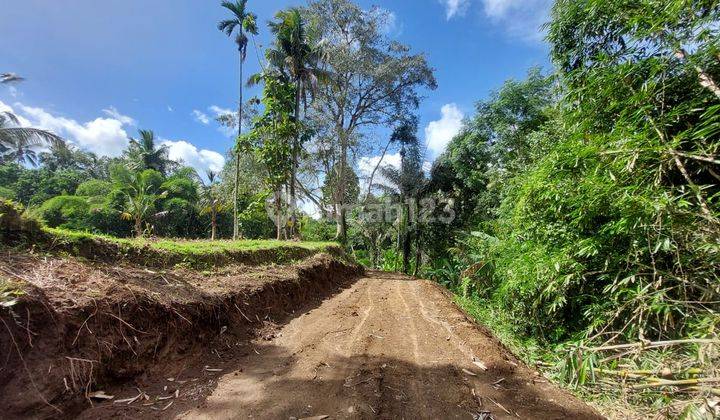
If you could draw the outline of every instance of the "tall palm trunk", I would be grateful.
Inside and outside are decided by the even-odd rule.
[[[292,167],[290,181],[290,204],[291,208],[290,221],[290,236],[293,238],[297,237],[298,230],[296,224],[297,224],[296,209],[297,204],[296,189],[297,176],[299,143],[299,130],[296,131],[292,148]],[[300,78],[296,76],[295,109],[294,111],[296,123],[299,124],[300,118]]]
[[[415,219],[414,239],[415,245],[415,264],[412,275],[416,276],[418,275],[420,264],[421,266],[422,254],[420,236],[421,236],[419,215],[416,213],[419,211],[418,207],[417,198],[414,200],[416,212]]]
[[[338,201],[337,224],[336,239],[345,244],[347,237],[347,232],[346,209],[344,204],[345,200],[346,185],[345,184],[345,168],[347,164],[347,158],[348,146],[346,137],[340,128],[338,131],[340,135],[341,146],[340,167],[338,175]]]
[[[217,222],[217,211],[213,204],[213,207],[211,211],[211,239],[213,242],[216,238]]]
[[[134,222],[134,226],[135,234],[137,238],[141,238],[143,235],[142,222],[142,218],[138,216],[136,216]]]
[[[276,239],[281,241],[282,229],[282,224],[281,207],[282,209],[281,200],[281,191],[279,188],[275,193],[276,228]]]
[[[237,240],[239,236],[238,199],[239,193],[240,162],[240,154],[238,149],[237,151],[237,140],[236,138],[235,151],[235,169],[233,211],[233,240]],[[239,52],[239,94],[238,117],[238,140],[241,134],[242,120],[243,92],[243,86],[242,82],[243,78],[243,55],[241,49]]]

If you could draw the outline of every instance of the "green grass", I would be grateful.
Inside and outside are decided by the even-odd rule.
[[[228,240],[218,240],[214,241],[204,240],[177,240],[163,239],[152,241],[141,239],[134,239],[129,242],[138,245],[147,245],[156,249],[182,253],[192,253],[203,254],[219,252],[248,251],[258,251],[289,247],[297,247],[315,251],[322,251],[334,246],[338,246],[338,244],[333,242],[302,242],[288,241],[266,240],[240,240],[236,241]]]
[[[283,264],[291,264],[317,253],[326,252],[340,258],[343,254],[342,249],[336,242],[309,242],[262,240],[219,240],[215,241],[160,238],[156,239],[134,238],[122,238],[54,228],[42,227],[45,237],[44,241],[50,244],[50,248],[61,250],[75,256],[108,261],[125,259],[141,265],[160,267],[179,266],[203,269],[234,263],[240,263],[254,265]]]
[[[44,228],[45,231],[56,237],[70,241],[77,240],[91,240],[95,239],[104,240],[132,247],[148,247],[158,250],[182,254],[206,255],[215,253],[272,250],[280,248],[300,248],[320,252],[332,247],[340,247],[336,242],[308,242],[265,240],[218,240],[214,241],[204,240],[171,239],[163,238],[156,239],[134,238],[119,238],[106,235],[52,228]]]

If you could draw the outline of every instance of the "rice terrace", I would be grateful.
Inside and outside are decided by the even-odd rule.
[[[5,0],[0,9],[0,417],[10,419],[447,419],[718,419],[720,410],[720,0],[385,0],[77,1]]]

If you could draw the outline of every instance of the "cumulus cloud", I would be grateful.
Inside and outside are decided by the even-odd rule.
[[[112,107],[103,111],[109,117],[105,118],[100,117],[88,122],[80,123],[73,119],[55,115],[41,108],[27,106],[16,102],[15,106],[19,109],[22,125],[31,126],[51,131],[61,136],[80,147],[102,156],[119,156],[128,145],[128,136],[123,127],[134,120],[121,114]]]
[[[101,111],[108,117],[101,117],[85,123],[80,123],[75,120],[64,117],[57,116],[41,108],[27,106],[16,102],[13,107],[0,101],[0,112],[13,112],[18,118],[21,126],[30,126],[51,131],[61,136],[71,143],[81,148],[92,152],[100,156],[116,157],[121,155],[128,145],[128,135],[124,127],[137,124],[134,119],[124,115],[112,106]],[[224,156],[212,150],[200,149],[185,140],[176,141],[161,139],[160,144],[168,146],[168,157],[172,160],[185,164],[194,168],[202,175],[208,170],[219,172],[223,169],[225,162]]]
[[[439,0],[445,7],[446,15],[446,19],[449,20],[456,16],[464,16],[470,4],[470,0]]]
[[[199,149],[194,145],[184,140],[173,141],[171,140],[162,140],[160,144],[168,147],[168,157],[172,160],[179,162],[192,167],[200,174],[203,175],[209,170],[216,172],[220,172],[223,168],[225,163],[225,158],[219,153],[205,149]]]
[[[194,110],[190,113],[194,116],[195,120],[201,123],[202,124],[207,125],[210,123],[210,119],[208,115],[203,112],[196,109]]]
[[[442,105],[441,112],[441,119],[429,122],[424,131],[427,147],[436,155],[442,153],[445,149],[447,145],[460,131],[462,127],[464,115],[455,103]]]

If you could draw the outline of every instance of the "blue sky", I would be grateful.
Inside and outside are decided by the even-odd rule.
[[[0,89],[0,110],[12,109],[27,124],[56,131],[77,145],[100,154],[117,155],[125,145],[127,136],[134,136],[138,128],[151,129],[171,147],[171,157],[183,160],[199,169],[218,168],[232,141],[232,135],[217,125],[213,119],[217,112],[235,107],[238,83],[236,50],[232,42],[214,26],[226,14],[217,0],[67,0],[62,2],[42,0],[4,0],[0,20],[0,72],[15,72],[27,78],[24,83]],[[391,37],[409,45],[416,52],[423,52],[436,70],[438,89],[427,93],[419,111],[421,124],[419,136],[428,144],[427,160],[432,161],[459,128],[462,118],[471,114],[476,101],[485,97],[509,78],[522,78],[529,67],[537,65],[548,67],[547,48],[538,27],[547,14],[550,0],[359,0],[363,7],[379,6],[391,13],[393,18],[388,31]],[[291,5],[302,5],[301,1],[249,0],[248,7],[258,15],[261,28],[258,44],[268,45],[268,31],[265,24],[278,10]],[[246,75],[257,72],[260,64],[251,45],[246,63]],[[361,169],[377,161],[371,149],[358,163]],[[390,154],[388,163],[398,156]]]

